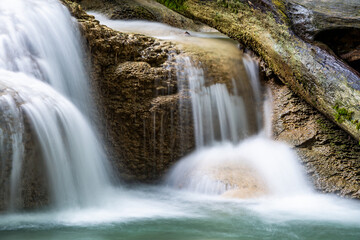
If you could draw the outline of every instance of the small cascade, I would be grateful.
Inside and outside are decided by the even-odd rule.
[[[22,113],[17,107],[16,103],[12,97],[8,95],[0,95],[0,110],[2,113],[1,117],[0,130],[0,152],[2,160],[1,165],[1,173],[0,177],[5,179],[6,175],[5,171],[7,163],[10,163],[12,171],[10,176],[9,197],[9,205],[10,209],[15,209],[18,204],[18,200],[20,199],[20,180],[22,165],[22,161],[24,157],[24,151],[23,138],[24,128],[23,121],[19,121],[19,119],[22,119]]]
[[[72,102],[87,114],[92,105],[89,95],[89,88],[86,74],[83,62],[84,56],[80,42],[80,34],[77,28],[77,21],[72,18],[66,7],[61,4],[56,0],[49,0],[45,2],[42,0],[2,0],[0,6],[0,22],[2,23],[0,27],[0,69],[4,69],[15,72],[22,72],[37,79],[47,82],[55,89],[62,94],[70,98]]]
[[[233,82],[234,89],[230,93],[225,83],[219,83],[207,85],[203,69],[194,66],[189,58],[181,58],[178,62],[178,78],[180,91],[188,92],[192,105],[197,150],[177,163],[171,170],[167,176],[166,183],[173,187],[190,191],[213,195],[223,195],[224,197],[251,198],[267,195],[276,195],[287,196],[311,191],[297,158],[295,154],[284,144],[273,141],[267,137],[271,137],[271,93],[267,93],[267,97],[263,103],[257,63],[248,56],[244,54],[243,62],[252,91],[250,100],[248,95],[240,95],[246,91],[236,86],[243,86]],[[256,118],[252,120],[266,133],[249,138],[249,113],[251,109]]]
[[[2,92],[2,98],[8,101],[2,101],[2,106],[7,109],[12,118],[9,122],[15,122],[19,123],[24,122],[24,114],[29,119],[36,142],[38,141],[45,164],[52,194],[56,206],[60,207],[79,206],[88,205],[100,197],[104,189],[109,185],[108,172],[102,160],[106,158],[89,124],[84,117],[72,103],[45,83],[21,73],[16,73],[0,70],[0,85],[3,87]],[[21,139],[22,129],[17,128],[15,136],[11,135],[13,144],[17,144],[13,148],[13,163],[11,179],[11,193],[15,192],[19,187],[21,164],[23,156],[23,147]],[[14,202],[15,199],[10,199]]]
[[[88,81],[83,63],[84,55],[82,51],[77,23],[71,16],[66,8],[56,0],[3,0],[0,6],[0,19],[2,23],[0,27],[0,107],[1,111],[0,122],[0,188],[0,209],[4,208],[14,210],[28,207],[23,197],[38,198],[39,203],[49,197],[52,205],[59,208],[88,206],[97,203],[110,185],[110,172],[106,157],[94,131],[86,118],[90,112],[92,105],[89,95]],[[25,167],[24,164],[37,167],[34,171]],[[44,178],[45,183],[39,183],[39,178]],[[44,196],[43,192],[49,192],[50,196]],[[36,179],[30,183],[28,179]]]
[[[189,57],[180,57],[177,58],[177,74],[179,91],[184,95],[188,94],[191,99],[193,114],[194,128],[196,144],[198,148],[205,146],[211,145],[217,142],[229,141],[235,143],[243,139],[251,133],[249,127],[251,119],[249,117],[248,112],[253,110],[250,108],[246,108],[244,97],[239,94],[238,87],[234,78],[232,80],[232,92],[229,91],[226,83],[220,83],[210,84],[206,82],[206,78],[203,69],[194,65]],[[236,80],[241,81],[241,79]]]

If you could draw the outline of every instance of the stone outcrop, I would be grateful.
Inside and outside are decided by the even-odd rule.
[[[192,125],[191,121],[184,124],[187,128],[180,131],[186,131],[188,144],[182,147],[179,138],[179,128],[177,124],[179,115],[177,90],[174,74],[167,66],[175,64],[168,59],[168,53],[177,51],[172,45],[139,35],[130,35],[119,33],[101,25],[95,20],[70,3],[72,11],[79,21],[86,40],[93,67],[92,77],[94,86],[99,91],[97,102],[104,106],[106,133],[105,140],[115,151],[110,153],[112,161],[130,178],[145,181],[157,179],[170,165],[193,146]],[[337,193],[343,196],[359,198],[359,157],[357,153],[359,149],[358,143],[290,91],[288,87],[278,83],[268,82],[274,96],[274,134],[276,139],[288,142],[297,150],[316,186],[320,191]],[[236,38],[264,58],[267,66],[267,71],[274,72],[291,87],[298,86],[306,87],[304,95],[312,95],[319,91],[317,80],[310,86],[306,85],[328,66],[321,61],[329,57],[329,64],[337,63],[344,81],[348,80],[344,75],[344,71],[349,73],[350,79],[357,79],[356,74],[334,56],[322,49],[304,42],[288,33],[286,25],[278,25],[282,20],[281,16],[270,20],[270,30],[266,31],[259,26],[259,16],[270,18],[261,12],[266,6],[255,10],[251,7],[245,6],[246,11],[255,12],[254,16],[246,16],[246,12],[240,18],[232,15],[226,16],[228,9],[211,3],[188,1],[188,12],[191,5],[210,9],[203,16],[195,15],[200,19]],[[329,69],[319,77],[323,80],[330,71],[331,91],[338,86],[334,78],[334,69]],[[346,121],[343,116],[338,114],[339,109],[346,109],[340,104],[337,109],[331,108],[330,118]],[[275,39],[275,34],[280,34],[280,40],[287,41],[294,40],[293,44],[286,42],[288,50]],[[230,29],[226,29],[226,24],[232,20],[236,23]],[[241,18],[249,17],[244,23],[238,24]],[[256,31],[252,34],[250,26],[245,24],[252,24]],[[218,11],[213,20],[211,17],[215,8]],[[286,54],[290,62],[285,62],[282,54]],[[191,109],[179,110],[191,115]],[[297,88],[297,94],[304,88]],[[288,82],[288,78],[296,84]],[[303,81],[299,86],[299,78]],[[259,43],[262,39],[266,43]],[[356,101],[356,97],[349,103]],[[164,90],[171,86],[169,91]]]
[[[1,139],[1,155],[2,157],[0,163],[0,211],[6,210],[23,209],[34,209],[42,206],[46,206],[50,201],[48,192],[47,181],[46,182],[47,176],[45,169],[44,162],[42,158],[40,147],[37,138],[34,138],[35,134],[30,126],[29,120],[25,117],[24,118],[23,133],[22,129],[17,129],[20,133],[22,132],[22,140],[24,145],[23,153],[25,157],[22,159],[21,166],[21,172],[18,173],[18,181],[16,181],[12,175],[13,171],[14,152],[18,146],[13,143],[16,140],[12,137],[13,131],[11,120],[6,115],[6,104],[3,104],[0,116],[0,127],[2,136]],[[17,184],[11,187],[11,181],[13,184]]]
[[[314,0],[298,1],[300,0],[289,0],[283,2],[286,9],[286,14],[289,18],[291,27],[298,36],[308,41],[315,42],[316,44],[323,43],[335,53],[339,57],[346,61],[349,65],[360,73],[360,3],[355,0],[350,0],[345,3],[343,1],[335,0],[324,1]]]
[[[278,81],[272,80],[265,83],[271,90],[273,97],[273,117],[272,121],[274,138],[287,143],[295,149],[303,162],[314,185],[317,189],[323,192],[335,193],[342,196],[346,196],[354,198],[360,198],[360,147],[357,141],[352,138],[341,129],[319,113],[293,93],[289,88]]]
[[[235,39],[242,43],[261,57],[272,71],[296,93],[354,137],[359,140],[360,136],[359,124],[360,116],[360,109],[358,103],[360,99],[360,80],[359,73],[352,69],[340,59],[320,46],[309,44],[294,34],[290,29],[289,19],[286,14],[286,8],[284,1],[276,0],[271,2],[262,0],[244,1],[234,1],[228,0],[212,1],[188,0],[183,3],[183,14],[201,21]]]
[[[193,60],[195,65],[198,61],[207,69],[204,73],[205,78],[210,80],[205,84],[225,83],[231,91],[232,73],[244,80],[243,84],[250,88],[240,54],[236,55],[231,58],[220,49],[214,54],[214,46],[203,40],[194,47],[187,43],[181,44],[181,51],[172,43],[157,40],[142,35],[121,33],[102,25],[91,16],[87,15],[78,4],[71,1],[65,1],[72,13],[79,22],[84,38],[91,64],[91,77],[97,105],[103,108],[104,123],[97,124],[105,126],[99,131],[107,133],[104,136],[105,143],[109,148],[109,156],[122,178],[128,180],[149,181],[158,180],[171,165],[182,156],[194,148],[194,139],[191,104],[187,86],[178,93],[178,87],[176,71],[185,71],[184,66],[176,68],[177,63],[176,56],[184,55]],[[256,132],[257,128],[256,121],[252,122],[250,132]],[[251,97],[252,91],[244,91],[245,101]],[[255,117],[253,111],[249,110],[249,123]],[[236,60],[236,70],[241,69],[237,73],[233,67]],[[237,51],[236,46],[230,45]]]
[[[179,95],[177,91],[177,82],[174,64],[174,60],[171,56],[180,52],[171,43],[163,42],[141,35],[120,33],[100,24],[94,17],[87,15],[78,4],[68,1],[64,1],[78,21],[85,41],[85,45],[91,64],[91,76],[95,100],[100,109],[105,121],[99,123],[105,144],[108,148],[108,156],[123,180],[150,181],[159,179],[172,163],[193,148],[194,144],[191,118],[181,121],[190,121],[180,123],[179,116],[191,116],[191,104],[184,104],[183,108],[179,108]]]
[[[211,29],[206,25],[205,25],[200,22],[196,22],[179,14],[175,12],[170,10],[164,6],[154,0],[85,0],[76,0],[76,2],[80,4],[86,11],[90,10],[100,12],[104,14],[108,17],[113,20],[144,20],[164,23],[174,27],[190,30],[199,31],[203,29]]]

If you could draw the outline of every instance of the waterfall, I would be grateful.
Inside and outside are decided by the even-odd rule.
[[[271,128],[271,93],[267,93],[267,98],[263,105],[263,111],[261,111],[262,96],[257,63],[245,54],[243,58],[244,69],[248,76],[248,80],[251,87],[251,95],[243,94],[249,90],[238,88],[247,84],[235,84],[242,79],[232,78],[233,91],[229,91],[225,83],[207,84],[204,69],[195,65],[189,58],[178,58],[178,74],[179,88],[183,95],[188,94],[191,99],[193,116],[195,137],[197,148],[195,152],[179,161],[170,171],[166,179],[167,184],[176,188],[212,195],[222,195],[226,197],[252,198],[267,195],[275,195],[286,196],[312,192],[295,153],[283,143],[276,142],[269,139]],[[256,119],[252,119],[260,126],[264,126],[265,134],[259,134],[249,138],[249,114],[251,110]]]
[[[210,85],[206,82],[206,78],[204,74],[204,70],[200,67],[195,66],[189,57],[178,56],[177,61],[177,71],[178,85],[179,91],[186,97],[186,93],[191,99],[193,113],[194,131],[196,145],[198,148],[219,142],[230,141],[235,143],[251,134],[249,127],[251,119],[249,117],[248,112],[253,110],[251,108],[247,108],[244,99],[246,95],[242,96],[238,94],[238,85],[235,81],[241,81],[241,79],[232,78],[232,94],[225,83],[218,83]]]
[[[92,103],[90,99],[88,82],[83,63],[83,54],[76,22],[71,16],[66,8],[56,0],[3,0],[0,6],[0,76],[0,102],[1,116],[0,126],[1,182],[7,182],[6,177],[10,175],[9,185],[4,187],[2,194],[9,200],[8,208],[15,209],[22,207],[22,186],[24,176],[32,174],[23,168],[24,161],[30,161],[34,156],[28,156],[33,149],[39,149],[39,156],[35,156],[37,160],[41,159],[46,171],[47,185],[53,205],[57,208],[87,206],[98,202],[104,192],[110,185],[107,160],[100,143],[86,117],[92,107]],[[11,174],[6,173],[9,160]],[[31,137],[30,149],[27,137]]]
[[[83,62],[84,56],[80,40],[80,34],[77,28],[77,21],[72,18],[66,7],[61,4],[56,0],[2,0],[0,7],[0,22],[2,23],[0,27],[0,69],[4,69],[15,72],[23,72],[30,76],[48,83],[55,89],[62,94],[70,98],[73,103],[86,113],[91,105],[91,101],[89,97],[89,88],[86,74]]]

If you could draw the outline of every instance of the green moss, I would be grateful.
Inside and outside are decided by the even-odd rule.
[[[221,22],[221,18],[222,18],[220,13],[217,12],[214,18],[214,21],[217,22]]]
[[[320,125],[322,129],[327,130],[329,130],[327,123],[324,119],[317,119],[316,122]]]
[[[175,11],[182,12],[186,10],[185,5],[184,7],[184,2],[187,0],[158,0],[156,1]]]
[[[344,122],[346,120],[351,121],[353,124],[352,117],[354,112],[352,111],[350,111],[345,108],[344,107],[340,108],[339,104],[335,104],[335,106],[333,107],[336,111],[335,116],[335,120],[340,123]],[[360,126],[359,124],[359,128],[360,130]]]
[[[245,5],[245,4],[238,0],[217,0],[217,5],[221,7],[226,8],[231,12],[236,14],[243,9],[244,9]]]
[[[285,13],[286,12],[286,8],[285,4],[283,0],[272,0],[273,4],[276,6],[278,14],[279,14],[281,18],[285,23],[289,24],[290,20],[289,19]]]

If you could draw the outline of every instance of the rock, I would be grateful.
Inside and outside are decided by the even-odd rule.
[[[174,27],[190,30],[198,31],[202,29],[210,29],[209,27],[199,22],[194,22],[194,21],[179,14],[167,8],[154,0],[117,0],[113,1],[109,0],[77,0],[76,2],[80,4],[86,11],[91,10],[100,12],[106,15],[111,19],[116,20],[116,19],[129,20],[143,20],[159,22],[167,24]]]
[[[12,138],[5,136],[11,136],[11,129],[9,129],[9,123],[4,111],[1,111],[0,118],[0,128],[4,138],[2,138],[2,150],[1,154],[2,158],[0,162],[0,190],[0,211],[16,209],[35,209],[48,204],[50,200],[49,197],[47,183],[47,176],[44,170],[45,168],[41,153],[40,146],[31,127],[28,119],[24,117],[24,122],[22,138],[24,145],[24,157],[22,160],[22,167],[19,176],[20,181],[17,184],[15,192],[11,193],[10,179],[12,178],[11,174],[13,165],[13,153]]]
[[[296,150],[306,168],[309,175],[314,185],[319,191],[336,194],[353,198],[360,198],[359,192],[360,186],[360,145],[341,129],[323,116],[293,93],[288,87],[278,82],[272,80],[265,83],[271,90],[273,97],[273,120],[272,118],[274,138],[288,143]]]
[[[241,198],[239,199],[253,198],[263,196],[269,193],[266,183],[264,181],[255,170],[245,164],[240,164],[238,162],[234,163],[227,163],[207,169],[207,173],[217,181],[219,181],[226,186],[230,186],[227,191],[222,194],[223,197],[228,198]]]
[[[336,0],[332,0],[324,2],[319,0],[309,0],[305,1],[293,0],[288,0],[286,3],[286,13],[290,19],[290,24],[295,33],[307,41],[315,41],[324,43],[329,48],[339,57],[346,61],[351,66],[360,73],[360,56],[359,52],[360,48],[360,16],[359,12],[360,8],[360,3],[355,0],[346,1],[346,3]]]
[[[285,14],[290,18],[290,23],[295,33],[301,37],[308,40],[314,40],[315,36],[321,32],[332,29],[337,29],[360,28],[360,16],[359,12],[360,8],[360,3],[356,0],[343,1],[335,0],[322,1],[320,0],[287,0],[282,2],[286,7]]]
[[[81,31],[84,37],[91,67],[91,76],[95,99],[98,106],[103,109],[101,114],[105,117],[103,123],[97,123],[98,126],[104,126],[100,129],[108,149],[108,153],[112,162],[122,179],[141,181],[154,181],[159,179],[169,167],[174,162],[194,148],[194,139],[191,104],[187,87],[182,93],[178,93],[178,80],[176,74],[176,56],[189,56],[195,63],[206,67],[205,76],[210,81],[206,84],[225,83],[230,91],[234,90],[231,86],[232,78],[229,72],[236,71],[233,67],[235,60],[237,69],[241,69],[243,84],[249,87],[242,62],[241,54],[235,56],[230,60],[221,48],[216,50],[204,40],[198,43],[200,47],[195,47],[185,44],[171,43],[136,34],[127,34],[119,32],[102,25],[91,16],[87,15],[78,4],[71,1],[63,0],[79,23]],[[254,111],[249,110],[249,120],[251,127],[249,133],[255,132],[258,126],[254,120]],[[244,90],[244,101],[252,100],[249,96],[253,92]],[[236,46],[230,45],[237,51]]]
[[[100,25],[91,17],[73,7],[73,14],[77,17],[82,27],[92,61],[93,71],[92,73],[94,88],[99,90],[97,102],[105,106],[105,140],[112,147],[111,158],[122,174],[129,179],[145,181],[158,179],[175,160],[193,148],[192,123],[188,118],[183,124],[186,138],[181,140],[189,143],[184,146],[180,145],[177,123],[179,114],[191,114],[191,109],[178,109],[177,103],[180,97],[176,92],[176,83],[174,75],[165,65],[170,66],[174,64],[166,58],[163,50],[175,47],[143,36],[122,34]],[[345,133],[295,95],[286,86],[270,83],[275,100],[274,126],[275,138],[290,143],[300,155],[316,187],[323,192],[334,192],[344,196],[359,198],[359,167],[358,144]],[[277,72],[284,82],[288,78],[295,80],[305,77],[304,84],[317,76],[314,72],[324,71],[320,61],[325,58],[330,58],[332,62],[339,63],[337,59],[323,50],[288,35],[287,28],[282,25],[276,30],[281,18],[270,20],[270,30],[266,31],[259,26],[258,18],[262,16],[260,10],[278,11],[270,5],[264,5],[256,11],[245,6],[246,11],[254,12],[247,21],[245,17],[247,12],[241,13],[240,17],[244,22],[235,24],[230,30],[226,28],[226,23],[207,18],[214,10],[207,11],[199,18],[211,22],[214,26],[247,43],[251,47],[257,49],[258,53],[267,54],[267,76]],[[281,56],[284,45],[271,45],[272,41],[279,44],[275,34],[286,35],[287,41],[293,39],[296,44],[287,43],[291,48],[287,54],[296,53],[289,63]],[[243,187],[242,190],[231,190],[223,195],[226,197],[255,197]],[[206,66],[212,66],[220,60],[210,57]],[[211,9],[210,3],[203,2],[198,6]],[[219,73],[211,73],[213,78],[220,79],[224,77]],[[293,62],[298,63],[300,70],[291,70]],[[218,18],[223,17],[228,21],[239,21],[238,17],[227,19],[220,14]],[[349,71],[342,62],[338,67],[344,71]],[[311,69],[307,69],[308,65],[301,62],[301,57],[305,58]],[[166,90],[169,85],[171,86],[170,95]],[[318,54],[323,57],[310,64],[314,59],[319,58]],[[274,47],[282,49],[279,53]],[[305,75],[300,71],[305,68]],[[172,78],[165,77],[170,73]],[[260,43],[263,38],[266,43]],[[255,28],[255,33],[250,26]],[[260,189],[259,193],[265,193]]]
[[[152,38],[140,35],[120,33],[100,24],[93,17],[86,14],[77,3],[64,1],[78,21],[86,43],[86,48],[91,66],[91,82],[96,104],[101,110],[104,120],[97,124],[100,128],[111,161],[116,170],[123,180],[136,181],[153,181],[158,179],[168,168],[170,164],[192,149],[194,145],[191,118],[189,123],[185,125],[179,125],[179,112],[191,113],[191,107],[179,109],[177,89],[177,82],[174,67],[174,59],[169,56],[180,51],[170,43],[158,41]],[[182,133],[187,133],[183,137]]]
[[[305,42],[290,30],[290,20],[286,14],[286,5],[283,1],[277,0],[272,3],[264,0],[242,1],[235,2],[230,0],[214,1],[186,0],[184,4],[182,13],[197,20],[201,21],[235,39],[255,52],[279,78],[297,94],[358,140],[360,139],[360,133],[358,125],[360,118],[360,109],[358,103],[360,99],[360,79],[359,74],[341,60],[321,47]]]

